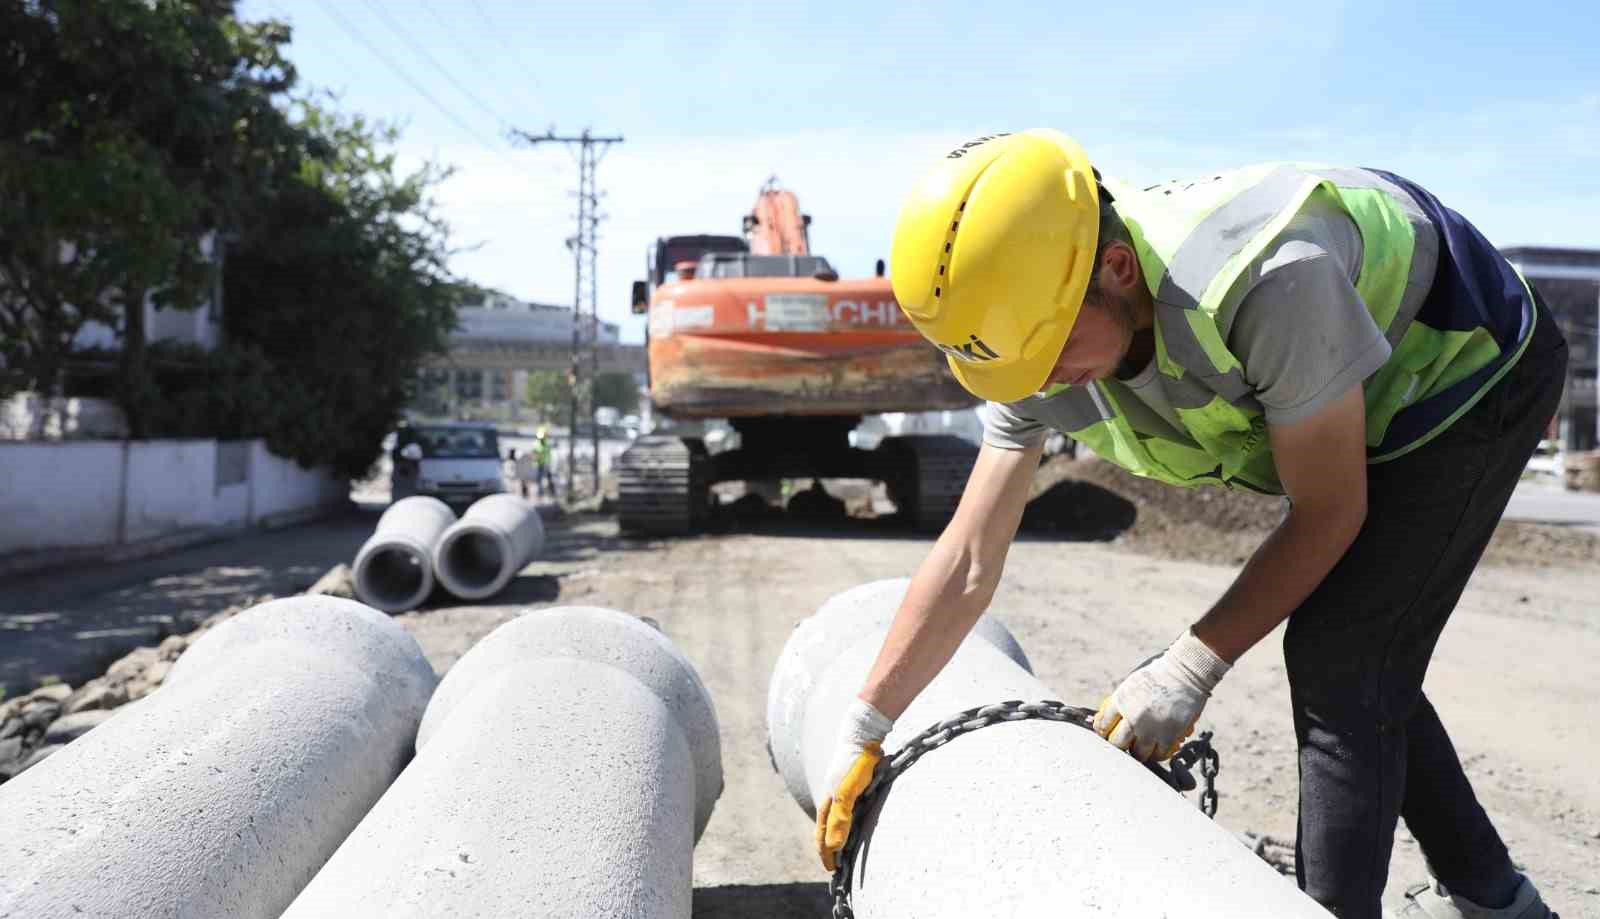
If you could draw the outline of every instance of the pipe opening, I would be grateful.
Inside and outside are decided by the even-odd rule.
[[[363,592],[370,596],[382,607],[410,607],[426,598],[420,596],[427,584],[425,561],[415,550],[401,546],[385,546],[372,553],[360,573]]]
[[[500,540],[489,534],[465,530],[454,535],[442,555],[443,566],[448,572],[452,583],[468,591],[490,590],[500,577],[506,561]]]

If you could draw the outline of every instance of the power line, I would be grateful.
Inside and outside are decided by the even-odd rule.
[[[568,495],[571,501],[576,473],[576,444],[580,388],[578,383],[586,374],[589,381],[586,414],[591,424],[593,485],[596,493],[600,492],[598,427],[594,417],[595,380],[598,375],[598,341],[600,329],[597,312],[597,227],[602,218],[598,210],[600,197],[595,180],[595,169],[609,146],[624,141],[622,136],[599,137],[586,130],[575,136],[557,136],[552,128],[541,136],[513,129],[512,136],[533,147],[542,143],[560,143],[577,152],[579,164],[577,231],[567,242],[574,256],[574,286],[571,382]],[[583,365],[584,349],[587,353],[587,369]]]
[[[505,33],[498,29],[495,24],[481,4],[479,0],[471,0],[471,4],[481,20],[487,29],[511,56],[514,61],[518,57],[520,52],[505,39]],[[531,75],[524,74],[523,77],[536,94],[539,90],[537,80]]]
[[[325,0],[322,6],[341,26],[345,31],[370,51],[419,94],[456,125],[482,143],[498,152],[495,144],[487,140],[476,130],[434,96],[421,84],[355,27],[337,8],[337,0]],[[508,163],[513,162],[507,158]]]
[[[423,5],[430,15],[449,36],[456,49],[462,53],[464,59],[472,64],[479,64],[486,60],[498,62],[498,56],[487,57],[479,50],[474,49],[470,40],[464,39],[456,27],[456,21],[439,12],[432,0],[424,0]],[[516,73],[514,83],[526,78],[524,74]]]
[[[390,28],[414,51],[443,76],[463,95],[485,112],[498,123],[505,124],[509,122],[496,110],[463,84],[432,55],[425,47],[418,43],[382,5],[371,0],[365,0],[367,6],[379,14]]]

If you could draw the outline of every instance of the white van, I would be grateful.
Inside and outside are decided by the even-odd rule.
[[[405,425],[397,429],[392,455],[393,470],[391,479],[392,501],[414,495],[429,495],[441,499],[459,510],[486,495],[505,491],[497,431],[494,427],[480,424],[453,423]]]

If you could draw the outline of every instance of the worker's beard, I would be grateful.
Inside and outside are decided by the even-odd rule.
[[[1143,367],[1131,365],[1137,361],[1131,360],[1137,328],[1137,309],[1133,297],[1123,294],[1114,294],[1104,290],[1097,282],[1085,298],[1085,305],[1092,305],[1105,311],[1111,318],[1122,334],[1122,356],[1113,374],[1120,379],[1132,379]]]

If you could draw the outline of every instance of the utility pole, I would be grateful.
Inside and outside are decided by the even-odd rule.
[[[532,147],[542,143],[559,143],[577,147],[579,160],[577,231],[566,243],[575,256],[572,353],[568,377],[571,388],[567,498],[573,501],[576,472],[576,443],[581,386],[586,374],[589,385],[586,408],[592,435],[591,473],[595,493],[600,492],[598,426],[594,420],[596,379],[598,371],[598,338],[596,248],[597,229],[601,216],[598,212],[599,197],[595,177],[596,166],[609,147],[624,140],[622,136],[594,136],[588,128],[576,136],[558,136],[552,127],[540,136],[516,129],[511,132],[513,138]]]

